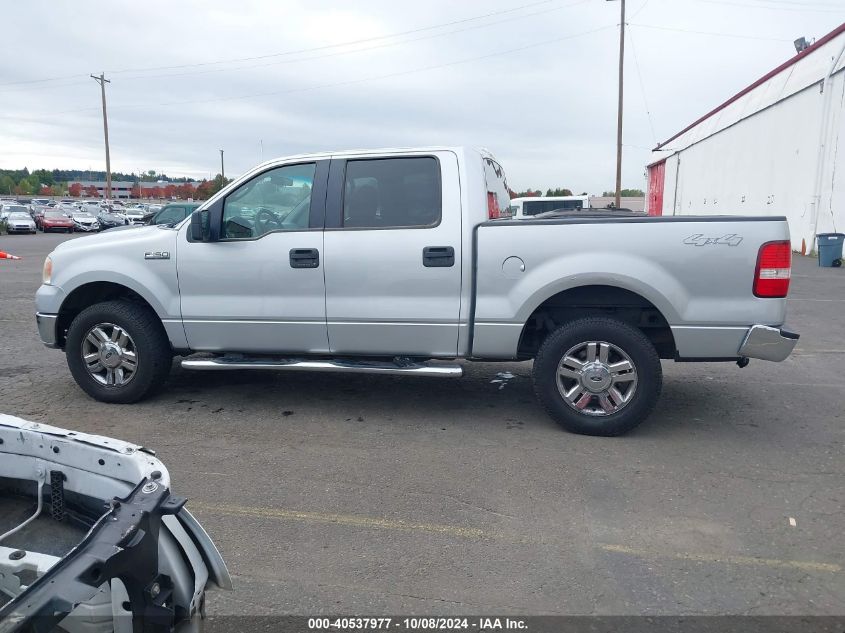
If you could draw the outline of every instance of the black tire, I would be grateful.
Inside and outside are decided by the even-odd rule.
[[[566,430],[574,433],[598,436],[616,436],[628,432],[646,419],[656,404],[662,388],[662,371],[659,357],[652,343],[640,330],[625,323],[611,318],[593,317],[571,321],[550,334],[541,345],[533,365],[533,380],[536,397],[548,414]],[[637,378],[636,387],[626,404],[613,413],[592,415],[577,410],[565,400],[558,386],[558,367],[567,351],[580,344],[591,341],[606,342],[627,354],[634,366]]]
[[[160,387],[166,379],[171,367],[173,355],[166,333],[157,315],[147,306],[127,301],[115,300],[95,304],[81,311],[72,322],[67,333],[65,350],[68,366],[77,384],[92,398],[107,403],[131,403],[140,400]],[[84,338],[93,327],[101,323],[110,323],[119,326],[131,337],[137,351],[137,368],[133,377],[126,384],[119,386],[101,384],[89,372],[82,357],[82,347]]]

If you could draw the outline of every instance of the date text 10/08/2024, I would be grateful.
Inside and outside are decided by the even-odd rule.
[[[523,630],[527,628],[525,621],[517,618],[483,617],[470,618],[462,617],[447,618],[441,617],[413,617],[401,618],[379,617],[340,617],[336,618],[308,618],[308,630],[385,630],[396,629],[408,631],[433,630],[470,630],[483,631],[506,630]]]

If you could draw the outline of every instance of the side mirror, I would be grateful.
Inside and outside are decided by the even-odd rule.
[[[208,228],[208,210],[199,211],[198,209],[191,214],[190,227],[190,233],[192,241],[211,241]]]

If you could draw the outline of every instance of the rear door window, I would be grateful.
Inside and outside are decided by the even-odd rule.
[[[350,160],[346,165],[343,200],[343,228],[378,228],[433,227],[440,223],[442,212],[442,200],[439,163],[435,157],[401,157],[401,158]]]

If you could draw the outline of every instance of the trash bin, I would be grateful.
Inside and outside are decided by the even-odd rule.
[[[819,266],[826,267],[838,267],[842,265],[843,247],[843,242],[845,242],[845,234],[841,233],[823,233],[817,235],[819,256],[818,258]]]

